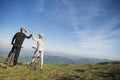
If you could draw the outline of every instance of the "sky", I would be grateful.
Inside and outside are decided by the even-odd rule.
[[[115,60],[120,60],[120,0],[0,0],[0,48],[10,48],[12,47],[11,42],[12,38],[16,32],[19,32],[21,27],[24,27],[27,31],[26,35],[30,35],[33,31],[37,39],[39,34],[44,34],[45,51],[48,51],[61,52],[72,55],[88,57],[101,58],[103,58]],[[36,46],[36,42],[31,39],[25,39],[23,46],[26,49],[32,49],[32,46]]]

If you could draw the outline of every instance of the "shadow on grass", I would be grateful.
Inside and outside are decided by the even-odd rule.
[[[0,67],[4,69],[8,69],[6,67],[6,63],[2,62],[0,62]],[[8,67],[15,67],[13,65],[9,65]]]
[[[80,72],[85,72],[85,70],[76,69],[76,70],[73,71]]]
[[[0,67],[4,69],[6,69],[6,65],[2,65],[4,64],[6,64],[1,62],[0,63]]]
[[[99,76],[104,77],[112,78],[112,80],[120,80],[120,70],[112,70],[109,72],[99,72]]]
[[[56,80],[83,80],[80,76],[74,75],[72,76],[65,76],[58,79]]]

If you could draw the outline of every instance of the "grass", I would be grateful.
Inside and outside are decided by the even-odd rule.
[[[111,64],[113,63],[107,64],[97,64],[81,65],[74,65],[70,64],[62,65],[48,64],[44,64],[44,66],[43,70],[37,69],[38,70],[34,70],[32,67],[28,66],[30,65],[20,64],[15,68],[11,66],[6,69],[5,68],[5,64],[1,63],[0,64],[0,80],[120,80],[120,63],[116,64]]]

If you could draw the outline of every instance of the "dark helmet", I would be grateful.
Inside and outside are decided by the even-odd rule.
[[[23,31],[27,32],[23,27],[19,30],[21,31],[25,30]]]

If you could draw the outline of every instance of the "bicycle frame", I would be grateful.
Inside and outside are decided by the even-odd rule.
[[[40,67],[41,59],[40,61],[40,56],[34,56],[33,58],[34,60],[32,64],[33,68],[36,69],[39,67]],[[38,49],[36,47],[32,47],[34,49]]]

